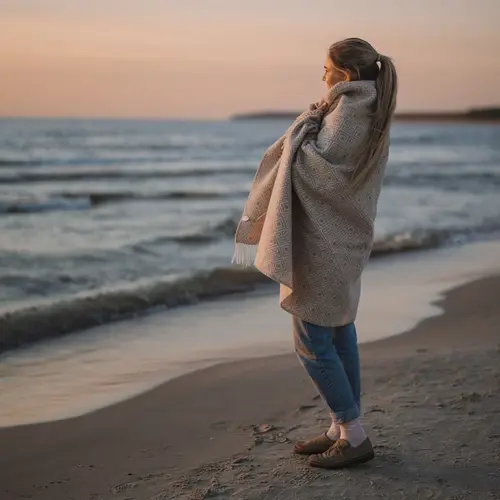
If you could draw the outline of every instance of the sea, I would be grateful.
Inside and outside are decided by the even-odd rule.
[[[21,119],[2,119],[0,123],[0,341],[2,350],[47,337],[67,334],[159,309],[169,309],[236,292],[249,291],[266,283],[259,273],[232,266],[233,236],[259,161],[265,149],[288,128],[287,120],[189,121]],[[500,233],[500,125],[488,123],[444,123],[396,122],[392,128],[390,159],[379,205],[372,258],[405,252],[415,252],[499,237]]]

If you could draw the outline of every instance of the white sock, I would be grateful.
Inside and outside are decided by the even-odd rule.
[[[352,447],[357,447],[363,443],[367,438],[366,434],[359,418],[345,423],[339,424],[340,430],[340,438],[349,442]]]
[[[340,437],[340,428],[336,421],[335,415],[331,413],[330,416],[331,414],[332,423],[326,434],[329,439],[333,441],[338,440]]]

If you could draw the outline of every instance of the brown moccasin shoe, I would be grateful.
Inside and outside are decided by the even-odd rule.
[[[294,450],[295,454],[308,455],[321,454],[325,452],[334,445],[335,441],[328,438],[325,432],[324,434],[315,437],[308,440],[300,441],[295,445]]]
[[[310,456],[308,461],[310,466],[331,469],[338,469],[352,466],[368,462],[374,458],[374,450],[368,437],[362,444],[356,447],[352,447],[348,441],[342,439],[338,440],[326,451],[320,454],[315,454]]]

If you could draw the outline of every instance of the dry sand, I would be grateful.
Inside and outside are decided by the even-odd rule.
[[[133,499],[322,499],[327,498],[500,499],[500,277],[490,277],[450,291],[441,304],[444,314],[427,320],[406,334],[362,346],[365,422],[376,448],[376,460],[359,468],[336,472],[309,469],[303,458],[291,455],[294,440],[317,433],[328,425],[328,418],[310,383],[293,356],[288,355],[220,365],[181,377],[133,399],[75,419],[0,430],[0,500],[15,500],[31,498],[44,500]]]

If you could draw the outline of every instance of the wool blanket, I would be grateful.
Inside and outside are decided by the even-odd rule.
[[[280,284],[280,304],[283,309],[305,321],[322,326],[341,326],[355,320],[360,299],[361,275],[372,249],[377,205],[388,155],[389,144],[387,139],[381,160],[363,185],[357,189],[352,188],[352,174],[373,130],[371,117],[376,100],[376,87],[373,81],[338,82],[328,93],[324,99],[300,115],[281,138],[266,150],[254,179],[253,184],[235,235],[236,250],[233,263],[254,266],[261,272]]]

